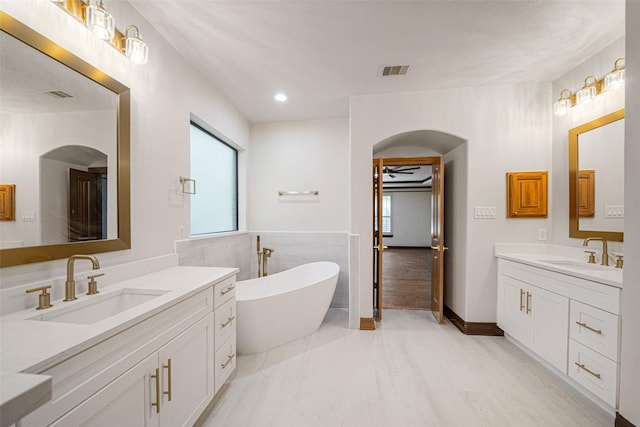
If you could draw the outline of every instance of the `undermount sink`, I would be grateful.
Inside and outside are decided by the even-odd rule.
[[[571,268],[575,269],[592,270],[602,270],[608,268],[595,264],[590,264],[586,262],[582,262],[574,260],[569,260],[547,259],[540,259],[537,261],[559,266]]]
[[[96,295],[78,305],[73,305],[49,312],[43,312],[35,316],[28,318],[28,320],[33,320],[81,324],[92,324],[103,320],[144,303],[152,300],[168,292],[168,290],[136,289],[129,288],[125,288],[118,291],[104,295]]]

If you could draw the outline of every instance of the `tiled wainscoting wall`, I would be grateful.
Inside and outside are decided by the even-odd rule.
[[[268,261],[268,273],[272,274],[292,268],[306,263],[320,261],[329,261],[337,263],[340,267],[340,273],[331,307],[347,308],[349,304],[349,249],[349,237],[346,233],[280,232],[249,232],[214,236],[177,241],[176,248],[180,265],[192,265],[230,267],[239,268],[238,281],[257,277],[256,235],[261,235],[261,246],[276,250]]]

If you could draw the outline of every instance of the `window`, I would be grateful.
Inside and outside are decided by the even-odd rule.
[[[190,139],[190,177],[196,181],[196,194],[191,196],[191,236],[197,235],[238,230],[237,161],[238,155],[237,151],[194,122],[191,122]]]
[[[391,195],[383,195],[382,200],[382,229],[383,233],[391,233]]]

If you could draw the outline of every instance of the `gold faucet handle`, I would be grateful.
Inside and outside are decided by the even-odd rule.
[[[588,263],[590,263],[595,264],[596,260],[595,259],[595,251],[589,251],[585,250],[584,252],[589,254]]]
[[[36,310],[46,309],[52,307],[52,305],[50,302],[50,295],[47,290],[51,288],[51,285],[44,286],[30,289],[28,289],[24,292],[29,293],[41,291],[43,292],[39,296],[39,302]]]
[[[88,284],[88,291],[85,295],[94,295],[99,293],[99,292],[97,288],[97,281],[94,279],[97,277],[103,276],[106,274],[104,273],[99,273],[101,274],[90,275],[86,278],[90,280]]]
[[[623,268],[623,255],[616,255],[616,263],[615,268]]]

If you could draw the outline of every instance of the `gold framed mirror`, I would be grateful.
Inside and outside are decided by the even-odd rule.
[[[611,241],[623,241],[624,232],[624,108],[569,130],[569,236],[575,238],[598,237]]]
[[[0,34],[2,38],[2,115],[3,171],[0,184],[16,184],[14,198],[16,213],[14,221],[0,221],[1,235],[0,268],[65,258],[75,254],[92,254],[129,249],[131,245],[130,220],[130,89],[0,10]],[[85,208],[99,211],[99,233],[92,229],[83,234],[78,232],[78,226],[71,218],[74,213],[71,171],[76,164],[83,165],[78,169],[102,176],[95,183],[102,205]],[[56,178],[66,189],[51,190],[54,180],[44,166],[45,162],[56,162],[66,165],[63,173],[57,172]],[[48,216],[59,223],[56,229],[45,231]],[[35,114],[41,122],[46,121],[50,127],[34,130]],[[72,91],[77,91],[75,99],[62,106],[63,100],[52,98],[74,98]],[[55,102],[59,103],[56,111],[45,109]],[[22,95],[27,91],[34,92],[33,99]],[[39,139],[46,139],[48,145],[43,149]],[[96,199],[95,193],[88,193],[85,199]],[[60,118],[64,113],[66,122],[61,123]],[[80,82],[73,87],[70,82]]]

